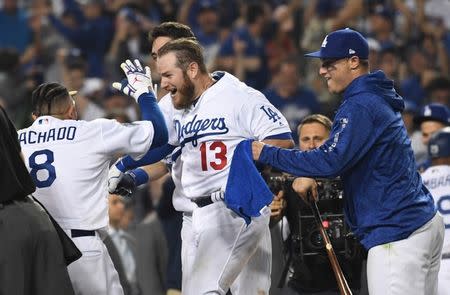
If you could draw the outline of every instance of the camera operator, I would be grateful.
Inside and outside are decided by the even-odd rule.
[[[294,272],[293,277],[301,276],[308,277],[316,281],[320,281],[320,289],[305,285],[301,286],[302,282],[295,282],[301,290],[294,290],[289,287],[283,288],[283,294],[290,294],[292,293],[305,295],[309,294],[320,295],[339,295],[332,271],[331,267],[325,254],[318,258],[312,257],[306,257],[298,258],[303,253],[290,253],[296,257],[291,261],[287,261],[288,265],[284,266],[292,268]],[[299,147],[300,151],[310,151],[321,146],[328,138],[331,131],[332,121],[326,116],[319,114],[315,114],[305,117],[297,127]],[[279,192],[271,205],[273,221],[278,221],[282,219],[285,214],[287,217],[287,221],[293,223],[298,224],[297,212],[301,209],[295,204],[298,199],[290,200],[287,192]],[[280,278],[283,280],[280,262],[284,262],[284,255],[281,248],[273,246],[273,270],[271,295],[278,294],[276,288]],[[277,244],[277,237],[284,236],[280,232],[285,225],[281,227],[275,227],[271,229],[273,245]],[[298,269],[296,263],[301,263],[303,268],[311,268],[306,271],[313,276],[320,272],[320,277],[312,278],[308,275],[296,273]],[[291,233],[300,235],[300,229],[293,224],[289,226]],[[315,264],[314,269],[312,269],[312,264]],[[294,241],[288,241],[289,244]],[[293,288],[295,286],[288,284]],[[282,206],[282,210],[278,209]],[[288,248],[292,248],[291,244]]]
[[[401,118],[401,112],[404,108],[404,100],[395,92],[393,81],[387,79],[382,71],[370,72],[368,57],[368,42],[360,33],[350,29],[345,29],[332,32],[326,36],[319,51],[306,55],[310,57],[320,58],[322,62],[319,73],[325,79],[329,92],[342,95],[343,100],[336,113],[329,139],[320,147],[308,152],[273,147],[257,141],[252,143],[253,159],[297,176],[334,178],[341,175],[345,193],[344,204],[346,221],[349,225],[351,230],[368,251],[367,272],[369,291],[371,295],[392,294],[436,294],[441,251],[443,243],[444,229],[442,217],[438,214],[431,195],[424,185],[420,176],[415,167],[415,162],[410,140]],[[314,181],[297,178],[293,184],[293,189],[308,201],[307,191],[313,191],[313,197],[317,198]]]

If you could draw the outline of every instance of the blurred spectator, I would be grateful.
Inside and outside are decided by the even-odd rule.
[[[106,247],[116,270],[119,276],[120,283],[123,289],[125,295],[131,295],[131,287],[127,279],[124,268],[122,260],[117,248],[110,235],[106,235],[103,240]],[[120,208],[124,206],[120,200],[114,197],[121,197],[114,195],[110,195],[108,199],[109,204],[108,213],[110,219],[116,220],[121,218],[123,209]],[[115,199],[109,199],[114,198]]]
[[[107,89],[107,90],[102,101],[102,107],[105,113],[114,113],[118,114],[120,113],[126,116],[131,122],[135,121],[139,119],[140,113],[138,110],[134,101],[131,97],[125,95],[121,92],[116,90],[111,87]]]
[[[442,128],[450,125],[450,112],[449,108],[444,105],[436,103],[432,103],[423,107],[419,115],[415,120],[420,126],[422,134],[422,140],[425,145],[427,145],[430,137],[434,132]]]
[[[126,232],[126,228],[122,228],[122,222],[125,217],[125,200],[120,196],[111,194],[108,199],[109,205],[108,211],[109,217],[109,224],[108,233],[119,256],[121,264],[125,275],[126,281],[122,286],[130,287],[130,295],[139,295],[136,274],[136,241],[131,235]]]
[[[21,56],[32,43],[32,33],[30,28],[28,24],[27,14],[26,10],[18,7],[18,0],[4,0],[2,8],[0,10],[0,30],[2,33],[0,40],[0,48],[15,48]]]
[[[389,47],[383,49],[379,54],[379,58],[378,69],[382,70],[385,73],[386,77],[394,81],[394,85],[400,81],[400,73],[401,61],[397,51],[396,51],[395,47]],[[416,102],[413,103],[417,106]],[[398,86],[400,85],[395,85]]]
[[[169,21],[176,21],[177,15],[177,3],[180,1],[172,0],[152,0],[150,1],[141,1],[145,7],[144,8],[151,21],[155,22],[157,24]]]
[[[300,47],[303,52],[310,52],[316,50],[321,44],[323,39],[330,30],[331,23],[347,1],[341,0],[332,1],[322,0],[313,0],[307,2],[304,14],[304,19],[303,23],[304,27],[304,31],[300,43]],[[324,86],[322,78],[317,74],[320,61],[315,59],[305,59],[304,64],[304,71],[305,75],[304,80],[307,85],[309,85],[322,101],[328,103],[333,98]],[[356,7],[352,7],[351,11],[358,11]],[[346,22],[346,26],[350,26],[350,24]]]
[[[91,97],[94,93],[99,91],[103,86],[102,80],[86,79],[87,71],[87,63],[80,49],[74,48],[66,52],[65,50],[61,53],[63,78],[63,84],[67,86],[68,89],[78,91],[76,98],[77,103],[76,105],[78,114],[80,118],[87,121],[103,117],[105,113],[104,109]]]
[[[265,47],[267,54],[268,66],[271,76],[274,76],[279,68],[282,60],[287,56],[298,54],[298,51],[294,43],[292,36],[294,28],[294,21],[292,13],[288,5],[280,5],[275,10],[273,14],[273,22],[274,31],[271,38],[267,42]]]
[[[103,14],[104,0],[80,0],[80,6],[73,0],[64,0],[65,8],[70,8],[75,17],[76,22],[75,26],[71,26],[65,23],[60,19],[50,13],[49,19],[53,26],[66,38],[81,50],[86,57],[88,66],[87,73],[87,77],[103,77],[104,73],[104,57],[110,46],[113,34],[113,27],[112,22],[109,16]]]
[[[419,108],[414,102],[404,99],[405,107],[402,113],[402,118],[411,141],[412,148],[414,152],[416,163],[421,163],[427,160],[427,156],[426,145],[423,144],[422,140],[422,136],[421,132],[417,128],[417,124],[415,124],[414,119],[419,113]]]
[[[448,78],[442,77],[438,77],[430,81],[426,88],[427,98],[427,102],[430,103],[438,103],[448,106],[446,107],[450,107],[450,81]]]
[[[31,121],[31,103],[28,98],[31,94],[31,90],[25,82],[25,77],[19,74],[20,58],[18,52],[14,49],[10,49],[0,49],[0,105],[4,107],[11,118],[11,119],[18,129],[19,128],[24,126]],[[34,85],[30,85],[32,88]]]
[[[372,38],[368,37],[370,38],[367,38],[369,49],[369,64],[371,65],[371,69],[370,69],[372,72],[377,69],[379,69],[380,55],[381,48],[380,44],[376,39]]]
[[[304,117],[311,114],[320,112],[320,106],[314,93],[308,88],[300,84],[300,68],[298,60],[294,57],[284,59],[281,63],[278,71],[274,76],[272,86],[267,89],[263,92],[267,98],[277,109],[281,111],[288,121],[290,128],[293,133],[293,138],[297,139],[296,132],[296,126],[301,122]]]
[[[61,77],[61,69],[59,61],[57,58],[58,52],[61,48],[68,48],[73,47],[67,39],[66,39],[51,25],[46,17],[53,8],[50,0],[36,0],[31,3],[29,15],[29,24],[32,30],[34,39],[33,42],[34,52],[28,56],[29,61],[27,62],[41,66],[46,81],[55,81],[62,82]]]
[[[400,87],[401,92],[402,96],[406,97],[410,100],[414,101],[418,106],[423,105],[424,100],[426,95],[425,90],[426,85],[429,81],[430,77],[433,73],[429,68],[427,59],[423,51],[417,48],[413,48],[408,54],[407,65],[409,70],[410,76],[401,82]]]
[[[369,15],[369,26],[371,30],[371,34],[373,38],[379,42],[381,49],[385,48],[394,47],[397,45],[398,41],[395,35],[394,30],[394,22],[395,12],[391,10],[382,4],[378,4],[373,7]]]
[[[107,75],[108,81],[120,81],[123,77],[123,72],[120,66],[121,63],[127,59],[133,60],[138,59],[142,61],[146,60],[150,51],[147,32],[142,29],[141,24],[144,16],[140,14],[133,8],[122,8],[118,13],[116,17],[116,28],[113,40],[106,56],[106,61],[108,68]]]
[[[415,119],[415,123],[420,124],[420,128],[422,136],[422,143],[427,146],[430,138],[435,132],[442,128],[450,125],[450,112],[449,108],[442,104],[432,103],[434,104],[425,105],[421,110],[419,114]],[[422,172],[429,167],[431,163],[430,159],[428,159],[423,162],[418,164],[418,169]]]
[[[217,68],[231,72],[238,78],[253,88],[261,90],[265,87],[269,78],[266,62],[266,54],[264,46],[263,34],[263,30],[266,24],[266,17],[264,7],[260,4],[252,4],[247,7],[246,12],[245,25],[241,27],[236,28],[223,43],[220,49],[217,61]]]
[[[235,27],[239,25],[236,21],[242,9],[246,5],[244,1],[236,0],[186,0],[181,3],[178,10],[178,16],[177,21],[189,25],[198,37],[198,28],[202,26],[201,22],[206,20],[200,18],[199,16],[202,10],[206,8],[214,8],[214,12],[217,17],[217,24],[214,24],[219,32],[220,40],[222,40],[227,37],[232,27]],[[216,22],[210,14],[207,21],[211,24]]]
[[[220,20],[219,5],[219,0],[199,0],[197,1],[184,1],[180,8],[180,12],[178,18],[180,23],[187,23],[191,28],[199,42],[201,43],[204,49],[204,56],[206,65],[208,69],[214,69],[214,63],[220,47],[220,29],[219,24]],[[192,11],[194,8],[196,12],[196,17],[194,22],[190,22],[188,13]]]
[[[167,288],[167,267],[168,259],[172,258],[168,254],[168,248],[173,247],[173,245],[167,243],[161,222],[154,210],[152,201],[148,193],[144,201],[144,206],[146,211],[146,215],[143,221],[136,225],[132,233],[136,241],[136,262],[137,280],[141,294],[139,295],[165,295]]]
[[[175,293],[181,291],[182,272],[181,263],[181,250],[182,246],[181,233],[183,213],[175,210],[172,201],[175,185],[171,177],[165,177],[162,186],[162,194],[156,209],[156,211],[161,222],[168,245],[167,277],[166,280],[168,289],[172,291],[172,294],[182,294],[180,293]]]
[[[429,0],[427,1],[422,0],[416,1],[417,25],[425,40],[420,40],[424,47],[425,51],[430,52],[429,56],[430,62],[433,67],[438,69],[446,76],[450,75],[449,58],[448,47],[446,50],[444,41],[450,32],[449,22],[447,19],[447,24],[444,22],[448,15],[450,5],[448,1],[436,0]],[[430,7],[434,7],[431,10]],[[441,7],[438,10],[437,7]]]

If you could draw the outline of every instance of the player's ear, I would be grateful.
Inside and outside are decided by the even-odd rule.
[[[64,115],[67,119],[76,120],[77,120],[77,112],[75,104],[71,104],[69,108]]]
[[[69,114],[68,115],[69,119],[73,120],[77,120],[77,111],[75,105],[71,106],[71,107],[69,111]]]
[[[199,68],[197,63],[196,62],[192,62],[188,65],[187,72],[188,76],[192,79],[195,79],[197,76],[199,72]]]

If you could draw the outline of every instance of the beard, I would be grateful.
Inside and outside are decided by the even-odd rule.
[[[174,100],[173,99],[173,104],[176,109],[183,109],[187,108],[191,105],[194,100],[195,86],[189,78],[185,72],[183,72],[183,76],[184,80],[182,85],[177,91],[179,97],[176,101]]]

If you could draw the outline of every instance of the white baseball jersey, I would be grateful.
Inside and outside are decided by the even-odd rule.
[[[193,198],[208,195],[215,191],[225,189],[232,157],[237,144],[244,139],[262,140],[270,136],[292,132],[291,131],[286,120],[276,108],[260,92],[249,87],[230,74],[225,73],[214,85],[207,89],[191,107],[182,111],[174,112],[172,124],[176,132],[176,138],[169,136],[169,144],[178,145],[182,148],[181,157],[182,166],[181,171],[181,186],[184,194],[189,198]]]
[[[167,157],[165,161],[167,164],[171,164],[171,176],[174,182],[175,186],[175,191],[174,189],[172,200],[174,208],[178,211],[186,212],[190,212],[197,207],[191,200],[185,197],[181,185],[181,181],[182,163],[180,159],[179,154],[181,151],[179,147],[177,147],[172,154]],[[158,103],[161,111],[164,117],[165,121],[168,131],[168,144],[176,145],[177,139],[177,134],[173,122],[174,114],[177,113],[183,114],[183,110],[178,110],[174,108],[170,94],[166,94],[166,95],[162,97]]]
[[[446,230],[445,231],[444,245],[443,250],[443,254],[450,255],[450,165],[439,165],[437,166],[433,166],[429,168],[421,175],[424,183],[431,193],[434,198],[436,204],[438,209],[439,213],[443,216]]]
[[[49,211],[63,229],[75,229],[94,230],[106,227],[108,223],[107,180],[110,160],[116,155],[128,154],[137,159],[143,156],[151,146],[154,133],[153,124],[147,120],[130,124],[121,124],[114,120],[99,119],[91,121],[62,120],[49,116],[41,116],[30,127],[19,131],[19,139],[27,168],[36,184],[37,189],[34,195]]]

